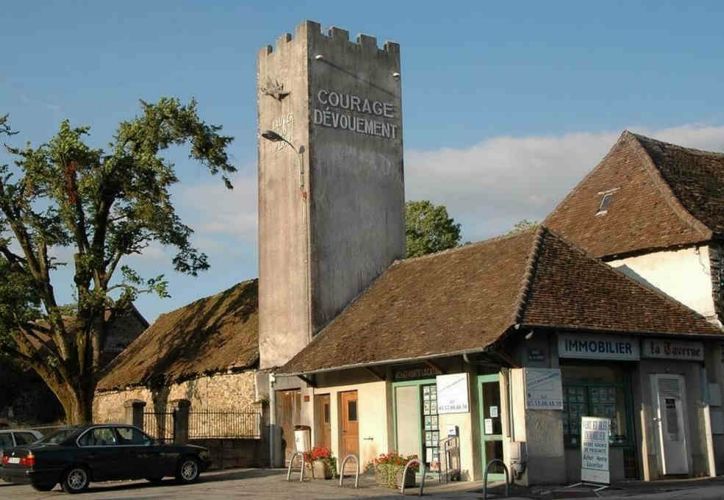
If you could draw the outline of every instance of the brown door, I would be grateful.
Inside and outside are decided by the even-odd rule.
[[[276,422],[281,431],[281,449],[284,454],[286,463],[290,459],[295,450],[294,435],[294,426],[301,423],[301,391],[298,389],[294,390],[282,390],[276,391]]]
[[[341,460],[348,455],[352,454],[359,457],[359,439],[358,416],[357,391],[340,392],[340,423],[341,433],[340,454]]]
[[[315,431],[315,446],[331,448],[331,425],[330,394],[314,396],[315,406],[315,422],[316,426]]]

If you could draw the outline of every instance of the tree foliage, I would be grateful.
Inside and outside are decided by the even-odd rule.
[[[450,217],[445,206],[432,204],[429,200],[421,201],[407,201],[406,206],[406,241],[407,257],[416,257],[440,251],[458,246],[461,239],[461,226]]]
[[[532,229],[536,228],[541,224],[537,221],[525,219],[523,219],[514,224],[513,228],[506,234],[509,235],[515,234]]]
[[[178,181],[174,165],[162,155],[170,146],[189,146],[189,157],[203,165],[212,174],[220,174],[228,188],[232,188],[228,175],[234,172],[226,151],[233,138],[219,134],[222,127],[207,124],[198,117],[195,100],[185,104],[174,98],[163,98],[153,104],[141,101],[141,114],[130,120],[121,122],[106,149],[95,149],[86,143],[90,127],[73,127],[68,120],[62,122],[58,131],[45,145],[5,146],[15,165],[0,165],[0,349],[36,370],[62,402],[69,422],[88,422],[108,324],[125,312],[140,293],[168,294],[164,276],[145,277],[123,262],[128,255],[139,254],[153,241],[174,249],[173,266],[179,272],[194,275],[208,268],[207,257],[191,245],[192,230],[177,216],[169,190]],[[75,301],[72,315],[57,302],[52,271],[67,262],[60,262],[54,255],[63,255],[62,248],[71,249]],[[7,115],[0,118],[0,137],[13,135]]]

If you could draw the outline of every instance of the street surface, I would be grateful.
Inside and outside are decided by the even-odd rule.
[[[178,486],[170,478],[158,487],[144,481],[133,481],[92,484],[88,492],[82,495],[82,499],[176,499],[203,500],[237,498],[264,498],[301,500],[312,499],[381,498],[395,499],[401,496],[395,491],[378,487],[369,476],[361,477],[359,490],[347,486],[339,488],[336,480],[323,481],[287,482],[285,478],[286,471],[265,469],[235,469],[204,474],[200,483],[186,486]],[[648,483],[636,482],[619,489],[612,489],[601,492],[602,498],[625,498],[629,500],[665,500],[724,499],[724,478],[710,480],[695,480]],[[450,499],[482,498],[480,483],[452,483],[448,485],[439,485],[434,482],[425,490],[425,498]],[[530,490],[515,488],[510,499],[534,498],[538,499],[594,497],[591,491],[538,487]],[[46,493],[37,492],[29,486],[18,486],[0,482],[0,499],[52,499],[71,498],[56,487],[53,491]],[[417,490],[410,488],[408,496],[416,496]],[[503,498],[502,494],[488,496],[492,499]],[[352,478],[346,478],[345,483],[353,484]],[[502,493],[501,488],[496,488],[495,493]]]

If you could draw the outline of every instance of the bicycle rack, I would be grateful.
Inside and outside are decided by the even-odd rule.
[[[405,493],[405,479],[407,474],[408,468],[412,465],[416,463],[420,466],[421,474],[422,474],[421,479],[418,496],[423,496],[426,472],[425,468],[425,464],[418,459],[413,459],[408,461],[403,471],[401,481],[400,492],[403,496]]]
[[[496,463],[500,464],[503,468],[505,473],[505,496],[508,497],[510,492],[509,491],[509,473],[508,469],[506,465],[502,460],[498,459],[493,459],[487,463],[484,471],[483,494],[483,500],[487,500],[487,487],[488,475],[490,466]]]
[[[340,478],[339,479],[339,487],[343,486],[344,472],[346,463],[350,459],[354,459],[356,467],[354,488],[358,488],[359,480],[359,471],[360,473],[359,462],[357,456],[350,454],[345,457],[342,462],[339,471]]]
[[[289,462],[289,463],[286,481],[291,481],[291,477],[294,460],[297,456],[301,457],[301,462],[300,477],[299,481],[303,483],[304,477],[305,461],[303,452],[294,452]]]

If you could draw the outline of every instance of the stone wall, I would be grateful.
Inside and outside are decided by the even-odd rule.
[[[265,467],[269,465],[269,451],[268,440],[266,439],[267,433],[264,433],[261,439],[194,439],[189,441],[190,444],[197,445],[205,447],[209,450],[209,454],[212,464],[210,468],[214,470],[231,468],[248,467]]]
[[[179,399],[186,399],[190,401],[192,410],[238,410],[253,406],[256,397],[255,380],[255,371],[246,371],[241,373],[206,376],[159,388],[137,387],[119,391],[102,392],[97,394],[94,403],[94,421],[101,422],[122,421],[124,417],[124,402],[132,399],[141,400],[147,402],[146,411],[162,412],[170,411],[170,402]]]

